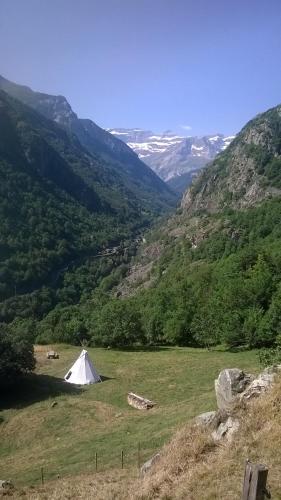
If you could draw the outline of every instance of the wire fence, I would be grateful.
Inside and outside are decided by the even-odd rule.
[[[156,453],[157,446],[152,450],[142,446],[140,442],[137,442],[135,448],[125,448],[113,449],[110,457],[101,450],[93,451],[90,456],[88,462],[79,463],[78,461],[74,463],[56,467],[55,465],[49,464],[41,465],[32,475],[31,483],[36,484],[41,483],[42,485],[49,480],[54,479],[60,479],[73,473],[80,471],[82,471],[89,474],[103,472],[112,469],[133,469],[138,473],[140,473],[142,465]],[[163,442],[159,440],[159,449],[163,446]]]

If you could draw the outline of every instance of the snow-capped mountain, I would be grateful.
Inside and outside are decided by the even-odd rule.
[[[225,137],[223,134],[209,135],[201,137],[181,136],[169,131],[159,134],[140,129],[122,129],[116,128],[107,130],[123,141],[137,153],[139,157],[159,175],[164,180],[179,191],[183,191],[191,181],[193,176],[220,152],[224,150],[230,143],[233,140],[234,136]]]

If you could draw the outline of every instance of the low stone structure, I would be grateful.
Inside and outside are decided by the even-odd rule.
[[[138,409],[145,410],[152,408],[154,405],[155,407],[155,403],[143,397],[131,392],[129,392],[127,398],[128,404]]]

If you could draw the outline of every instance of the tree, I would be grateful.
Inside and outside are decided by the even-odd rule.
[[[163,342],[163,314],[161,308],[156,305],[150,309],[148,314],[143,313],[143,321],[145,330],[145,334],[148,344],[155,344]]]
[[[261,346],[271,346],[274,344],[275,340],[281,333],[281,284],[279,284],[276,293],[273,295],[271,303],[268,309],[263,317],[259,327],[258,334],[258,344]]]
[[[263,317],[263,309],[258,307],[254,306],[247,311],[244,321],[243,328],[243,335],[245,338],[248,348],[252,348],[258,345],[260,340],[258,334],[260,325],[262,321]]]
[[[135,344],[144,340],[144,335],[140,315],[134,307],[133,303],[129,301],[117,300],[112,300],[103,307],[97,319],[97,323],[92,336],[93,342],[104,346],[121,347]]]
[[[215,300],[208,300],[210,301],[201,304],[193,318],[191,325],[191,331],[197,344],[201,345],[208,348],[217,344],[220,342],[222,335],[223,319],[219,316],[220,311]]]
[[[32,371],[35,367],[35,362],[33,346],[30,340],[19,333],[17,334],[11,333],[7,326],[1,325],[0,330],[0,385],[4,386],[11,382],[14,382],[22,374]]]

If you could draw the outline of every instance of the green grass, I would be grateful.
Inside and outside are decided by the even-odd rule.
[[[37,376],[31,376],[19,387],[17,396],[7,394],[0,402],[0,415],[4,420],[0,427],[0,470],[3,478],[10,478],[18,484],[34,484],[40,479],[40,467],[44,467],[45,478],[94,470],[94,456],[98,453],[99,468],[120,467],[120,453],[124,450],[125,466],[137,465],[137,445],[141,446],[141,462],[154,453],[172,434],[176,428],[201,412],[215,409],[214,381],[220,370],[226,367],[238,367],[254,373],[259,369],[258,358],[255,351],[235,353],[186,348],[162,348],[158,350],[123,351],[100,349],[87,349],[99,373],[109,378],[102,383],[79,389],[61,381],[67,370],[75,360],[81,348],[60,345],[55,347],[60,354],[60,360],[45,360],[46,348],[37,354],[38,359]],[[126,395],[131,390],[157,402],[157,406],[150,411],[139,411],[128,406]],[[50,407],[53,401],[58,402],[54,408]]]

